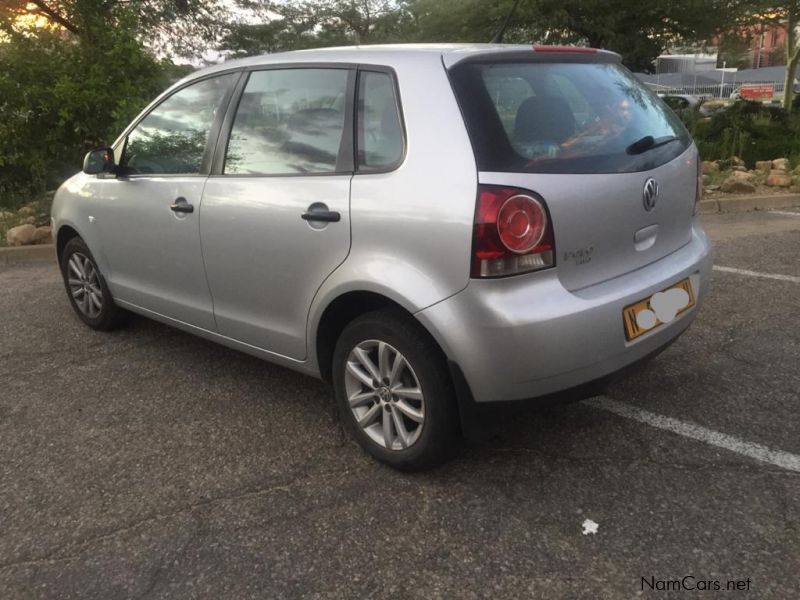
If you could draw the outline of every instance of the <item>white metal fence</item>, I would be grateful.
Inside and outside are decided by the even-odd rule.
[[[645,84],[657,93],[676,94],[688,94],[700,97],[723,99],[728,99],[734,92],[739,90],[744,85],[770,85],[774,87],[774,98],[781,98],[785,87],[783,82],[756,82],[752,81],[742,82],[737,82],[734,80],[714,85],[664,85],[651,82]]]

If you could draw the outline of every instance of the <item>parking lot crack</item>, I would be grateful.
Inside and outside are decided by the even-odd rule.
[[[255,498],[280,491],[289,492],[294,485],[312,476],[316,478],[335,476],[341,476],[343,470],[339,469],[313,473],[300,469],[294,476],[281,483],[260,488],[244,490],[233,493],[200,500],[163,513],[158,513],[127,523],[103,533],[75,542],[69,543],[54,549],[38,557],[27,558],[0,563],[0,572],[16,568],[46,563],[77,559],[89,546],[115,537],[155,522],[172,519],[215,504],[240,500],[248,498]]]
[[[155,567],[148,583],[142,593],[137,596],[139,598],[146,598],[150,596],[164,577],[164,575],[184,557],[190,544],[195,537],[195,533],[200,525],[200,519],[194,516],[194,528],[187,534],[185,539],[176,550],[169,556],[165,556],[161,562]]]

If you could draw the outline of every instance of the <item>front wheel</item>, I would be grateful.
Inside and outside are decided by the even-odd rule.
[[[333,359],[333,382],[340,413],[359,444],[375,458],[397,469],[412,471],[433,467],[447,459],[453,448],[457,430],[457,414],[452,386],[445,362],[439,350],[418,323],[398,310],[380,310],[359,317],[347,326],[338,340]]]
[[[77,315],[85,324],[94,329],[104,331],[112,330],[127,320],[129,314],[115,304],[110,292],[89,249],[83,240],[76,237],[67,242],[63,251],[60,265],[65,286],[70,302]]]

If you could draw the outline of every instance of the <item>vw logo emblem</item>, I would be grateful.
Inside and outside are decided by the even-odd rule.
[[[648,178],[644,185],[643,194],[643,204],[646,211],[650,211],[655,207],[659,192],[659,187],[657,182],[652,178]]]

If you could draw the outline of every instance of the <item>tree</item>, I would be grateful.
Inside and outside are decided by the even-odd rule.
[[[656,57],[668,47],[686,40],[702,40],[727,27],[752,0],[654,0],[638,3],[633,10],[629,0],[528,0],[521,3],[506,36],[506,41],[581,44],[613,50],[621,54],[626,65],[633,70],[651,71]],[[488,42],[511,8],[514,0],[408,0],[407,6],[415,26],[412,36],[421,41],[459,41]]]
[[[53,24],[61,27],[75,34],[79,33],[77,26],[71,20],[64,7],[57,1],[49,4],[43,0],[32,0],[28,1],[16,0],[1,0],[0,5],[0,20],[8,27],[12,27],[17,23],[25,21],[25,17],[32,16],[42,16]]]
[[[34,17],[44,18],[55,28],[59,28],[77,36],[91,35],[98,30],[98,23],[113,27],[122,18],[126,18],[126,27],[132,27],[136,38],[160,54],[193,57],[201,53],[211,43],[216,41],[229,18],[226,0],[0,0],[0,29],[7,32],[13,30],[17,31]]]
[[[270,2],[266,0],[238,0],[240,5],[252,10],[256,19],[233,25],[223,41],[222,48],[236,55],[332,45],[378,43],[397,41],[444,42],[489,42],[511,9],[515,0],[304,0],[297,2]],[[564,43],[596,46],[620,52],[625,64],[634,70],[651,71],[656,57],[668,47],[688,41],[704,40],[729,27],[754,0],[651,0],[638,4],[633,11],[629,0],[522,0],[505,36],[507,42],[532,43]]]
[[[239,0],[241,6],[249,11],[250,19],[231,24],[220,45],[220,49],[234,56],[239,56],[318,47],[357,44],[381,43],[402,40],[403,23],[406,13],[401,2],[393,0],[307,0],[299,2],[272,2],[261,0]]]
[[[143,49],[136,36],[137,20],[134,13],[118,12],[112,23],[106,21],[103,13],[90,10],[92,3],[99,4],[101,0],[72,4],[76,11],[62,14],[79,33],[73,33],[59,23],[52,27],[32,27],[11,18],[10,12],[3,13],[3,38],[0,42],[0,204],[12,205],[59,183],[78,169],[84,152],[91,147],[110,142],[142,107],[167,84],[164,67]]]
[[[750,0],[744,10],[741,11],[731,30],[740,31],[745,28],[755,26],[766,27],[764,26],[784,27],[786,31],[786,36],[783,46],[783,50],[786,68],[784,76],[784,86],[782,102],[783,108],[787,111],[791,111],[794,97],[794,83],[796,70],[800,61],[800,40],[798,36],[798,27],[800,23],[800,0]]]
[[[406,29],[407,41],[432,42],[489,42],[513,5],[513,0],[506,0],[489,2],[485,0],[407,0],[404,5],[409,14],[408,25]],[[523,2],[506,35],[506,41],[530,41],[531,34],[528,20],[525,14],[526,6],[531,0]]]
[[[721,67],[724,65],[740,69],[746,69],[751,67],[750,52],[753,40],[752,35],[747,29],[742,31],[732,31],[721,36],[717,48],[717,67]]]
[[[795,74],[797,67],[800,62],[800,46],[798,43],[798,38],[797,29],[800,16],[800,1],[794,0],[786,2],[781,11],[785,19],[786,35],[786,39],[784,45],[785,50],[786,66],[784,81],[783,106],[786,111],[791,111],[794,96],[794,86]]]
[[[791,111],[794,98],[794,84],[796,71],[800,60],[800,44],[798,38],[798,21],[800,17],[800,0],[785,0],[777,6],[771,5],[772,10],[754,14],[755,19],[761,18],[762,22],[784,26],[786,30],[786,37],[783,47],[785,54],[785,61],[786,67],[784,77],[784,86],[782,102],[785,111]]]

